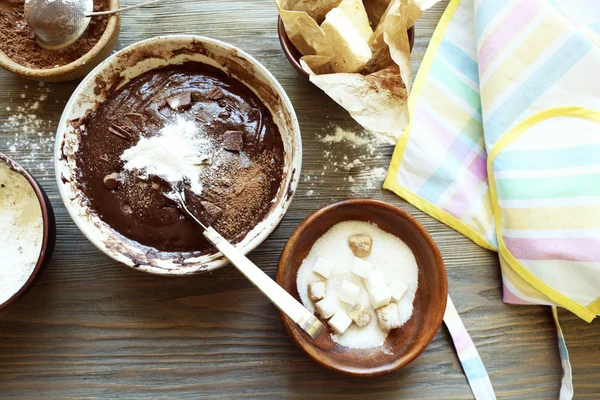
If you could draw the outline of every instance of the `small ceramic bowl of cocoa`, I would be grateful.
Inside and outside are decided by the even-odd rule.
[[[316,301],[315,314],[329,328],[316,341],[312,340],[282,313],[281,318],[288,333],[296,344],[312,359],[319,364],[334,371],[353,376],[364,377],[382,375],[401,369],[417,358],[432,341],[441,325],[446,306],[447,292],[447,279],[443,259],[433,240],[421,224],[400,208],[384,202],[368,199],[352,199],[331,204],[312,213],[297,227],[284,248],[279,262],[275,281],[310,309],[312,297],[317,292],[309,286],[308,293],[300,288],[307,275],[302,271],[314,252],[333,246],[328,263],[338,264],[328,278],[323,278],[322,257],[316,259],[320,269],[311,279],[325,280],[327,289],[320,294],[322,300]],[[380,343],[363,345],[369,341],[378,323],[381,327],[380,312],[388,308],[396,301],[400,310],[401,299],[396,300],[394,295],[384,303],[372,306],[378,310],[363,323],[357,320],[354,313],[357,308],[369,307],[374,300],[366,278],[362,278],[369,292],[363,302],[345,308],[351,317],[341,329],[346,329],[340,336],[340,318],[334,323],[339,311],[332,317],[322,314],[327,309],[318,306],[332,296],[337,296],[345,302],[349,302],[346,291],[342,299],[342,289],[336,294],[330,292],[341,280],[339,273],[350,264],[348,275],[352,275],[351,281],[360,284],[361,279],[355,273],[363,275],[363,271],[353,269],[352,262],[359,256],[367,256],[357,252],[361,247],[346,249],[345,239],[353,234],[352,229],[371,231],[369,258],[361,259],[370,261],[375,269],[385,262],[389,272],[403,269],[406,260],[394,253],[398,248],[382,245],[382,241],[389,240],[404,248],[404,255],[409,254],[414,264],[413,291],[408,299],[410,313],[405,320],[387,330]],[[396,275],[386,276],[386,284],[390,286]],[[376,272],[371,272],[368,279],[374,278]],[[388,318],[384,323],[388,324],[394,318]],[[361,286],[360,293],[368,291]],[[360,261],[362,266],[370,264]]]
[[[36,180],[18,163],[4,155],[0,153],[0,225],[0,301],[0,311],[15,302],[28,290],[47,267],[53,254],[56,238],[56,224],[52,206],[45,192]]]
[[[38,44],[32,30],[28,27],[24,14],[24,1],[0,2],[0,67],[27,79],[48,82],[59,82],[73,80],[81,78],[88,74],[93,68],[110,55],[116,45],[119,35],[121,18],[119,13],[107,16],[93,16],[84,35],[72,44],[60,50],[49,50],[42,47]],[[120,8],[120,0],[94,0],[94,11],[102,11]]]

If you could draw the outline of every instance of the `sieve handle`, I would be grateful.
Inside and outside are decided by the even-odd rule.
[[[153,0],[145,2],[138,4],[120,8],[115,10],[111,10],[103,11],[93,12],[86,14],[86,17],[98,16],[115,14],[116,13],[129,10],[132,9],[145,6],[150,4],[158,2],[163,0]]]

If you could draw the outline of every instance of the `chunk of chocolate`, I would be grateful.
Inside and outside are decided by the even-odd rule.
[[[177,111],[182,110],[188,108],[191,104],[191,92],[182,92],[167,98],[166,101],[170,108]]]
[[[223,91],[220,87],[214,87],[214,88],[210,90],[207,94],[207,97],[211,100],[219,100],[224,98],[225,97],[225,93]]]
[[[113,123],[112,125],[108,127],[108,131],[119,138],[127,141],[131,139],[131,138],[128,132],[122,127]]]
[[[129,118],[129,119],[138,130],[142,132],[145,131],[147,125],[148,119],[148,117],[142,114],[132,112],[134,113],[126,113],[125,116]]]
[[[203,222],[203,208],[201,203],[201,199],[193,192],[189,188],[185,187],[184,192],[185,201],[188,208],[195,217],[199,219]]]
[[[223,213],[222,209],[215,205],[207,201],[201,201],[201,204],[203,208],[204,213],[206,214],[206,218],[211,224],[219,218],[220,218]]]
[[[210,121],[211,119],[211,117],[209,113],[203,110],[198,110],[196,115],[194,116],[195,120],[201,122],[205,123]]]
[[[119,179],[118,181],[119,174],[115,172],[105,176],[103,180],[104,185],[109,189],[113,190],[118,188],[119,184]]]
[[[223,148],[230,151],[239,152],[243,150],[243,131],[225,131],[224,136],[223,145],[222,143]]]

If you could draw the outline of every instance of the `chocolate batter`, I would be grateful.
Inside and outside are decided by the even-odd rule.
[[[186,189],[187,203],[201,220],[211,225],[231,242],[239,242],[268,213],[282,180],[284,153],[282,139],[269,111],[247,87],[218,70],[203,64],[190,62],[179,66],[172,66],[144,73],[114,93],[82,122],[85,132],[82,136],[77,156],[77,164],[81,170],[80,186],[92,206],[103,220],[123,235],[144,245],[166,252],[205,252],[211,248],[198,225],[183,215],[164,195],[172,190],[171,184],[155,176],[143,180],[133,171],[125,170],[121,156],[125,150],[134,146],[143,137],[157,136],[161,128],[181,117],[195,121],[199,128],[198,134],[210,140],[213,150],[210,158],[201,161],[207,164],[200,177],[203,187],[200,197]]]
[[[42,48],[38,43],[33,32],[26,21],[24,9],[25,0],[0,0],[0,50],[15,62],[28,68],[46,69],[58,67],[75,61],[91,50],[99,40],[106,29],[108,22],[109,16],[96,16],[92,18],[84,35],[68,47],[58,50],[50,50]],[[94,0],[94,11],[104,11],[109,9],[109,0]]]

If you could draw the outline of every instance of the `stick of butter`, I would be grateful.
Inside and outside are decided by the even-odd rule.
[[[337,7],[327,13],[325,20],[321,26],[331,44],[334,55],[332,61],[333,68],[334,72],[343,72],[350,73],[359,71],[364,67],[371,57],[372,53],[367,42],[343,11]]]
[[[358,31],[365,41],[368,41],[373,33],[373,31],[370,25],[369,20],[364,4],[362,0],[342,0],[342,1],[337,8],[341,9],[344,13],[351,21],[354,26]]]

